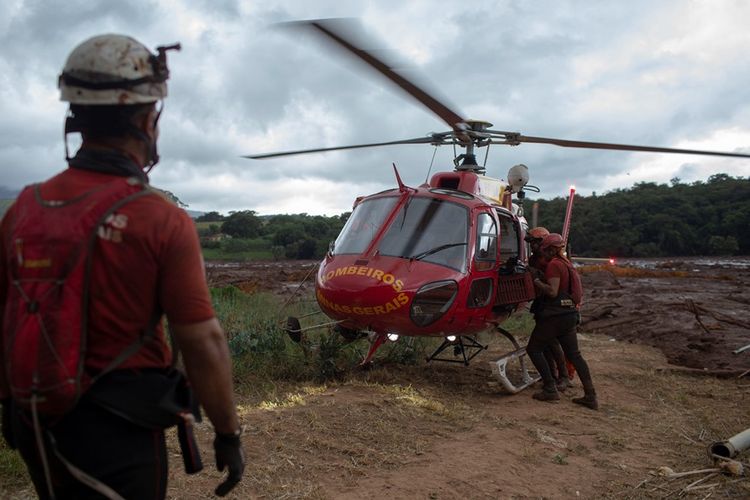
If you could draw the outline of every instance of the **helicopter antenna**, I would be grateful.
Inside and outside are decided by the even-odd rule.
[[[437,146],[435,146],[434,149],[432,157],[428,170],[425,181],[425,183],[428,183],[431,170],[433,165],[437,150]]]
[[[401,179],[398,171],[396,166],[394,161],[394,163],[392,163],[394,171],[399,188],[399,192],[404,192],[408,190],[408,189],[404,184]]]

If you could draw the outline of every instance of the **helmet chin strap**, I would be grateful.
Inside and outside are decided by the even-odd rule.
[[[144,133],[141,131],[142,135],[145,136],[144,142],[145,140],[148,150],[148,156],[146,160],[146,163],[143,168],[147,175],[151,170],[158,162],[160,158],[158,153],[156,137],[150,138]],[[154,135],[157,129],[159,120],[164,108],[164,102],[159,100],[159,105],[153,123]]]

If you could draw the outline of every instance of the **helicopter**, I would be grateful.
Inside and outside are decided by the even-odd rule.
[[[355,25],[344,18],[283,23],[287,27],[306,30],[336,46],[390,80],[447,124],[450,130],[412,139],[249,155],[244,158],[267,159],[290,155],[407,144],[449,145],[464,152],[455,156],[453,170],[436,173],[424,184],[412,188],[404,184],[394,163],[393,168],[397,187],[355,199],[350,217],[318,266],[314,280],[317,305],[331,321],[302,329],[299,317],[287,317],[285,330],[298,343],[306,330],[328,326],[348,340],[367,338],[371,344],[361,364],[368,365],[381,345],[404,336],[443,337],[443,342],[426,360],[467,364],[488,346],[479,342],[478,335],[492,329],[512,342],[514,349],[489,364],[507,392],[516,393],[538,380],[525,368],[525,350],[511,333],[500,325],[536,296],[528,263],[530,250],[524,238],[529,227],[520,203],[527,191],[540,191],[529,183],[529,169],[522,163],[511,168],[505,180],[486,176],[487,154],[482,165],[477,164],[476,151],[494,144],[516,146],[527,143],[546,144],[564,147],[688,154],[750,158],[749,154],[608,143],[529,136],[520,133],[497,130],[487,121],[467,119],[395,69],[377,52],[365,49]],[[514,360],[520,364],[520,380],[511,380],[507,365]],[[563,226],[570,227],[570,209]]]

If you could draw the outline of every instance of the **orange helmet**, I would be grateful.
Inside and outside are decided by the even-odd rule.
[[[544,250],[550,247],[561,248],[565,246],[565,242],[560,234],[556,233],[551,233],[544,237],[541,245],[541,249]]]
[[[546,228],[542,227],[535,227],[527,232],[526,237],[526,241],[535,240],[541,240],[550,233]]]

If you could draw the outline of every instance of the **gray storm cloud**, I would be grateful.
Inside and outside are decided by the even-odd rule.
[[[336,214],[350,209],[353,197],[394,186],[391,163],[396,162],[407,184],[424,182],[433,152],[428,146],[404,146],[253,161],[240,158],[244,154],[411,138],[446,129],[445,124],[368,72],[360,71],[306,39],[270,28],[273,23],[309,18],[358,17],[366,29],[430,82],[468,117],[490,121],[499,129],[540,136],[704,149],[750,148],[750,64],[746,56],[750,38],[743,22],[750,17],[750,4],[731,1],[598,3],[578,1],[511,2],[477,1],[468,9],[456,2],[303,2],[283,1],[257,2],[189,0],[170,2],[52,2],[5,0],[0,25],[0,106],[0,194],[9,193],[63,169],[62,126],[65,106],[57,101],[56,78],[69,51],[84,38],[109,31],[130,34],[149,46],[182,41],[183,51],[170,54],[170,95],[165,103],[160,146],[162,161],[153,172],[152,182],[175,193],[195,210],[255,210]],[[702,179],[718,171],[741,176],[750,176],[750,162],[711,160],[686,156],[653,160],[653,155],[578,150],[524,144],[514,148],[492,147],[487,174],[502,178],[513,163],[526,163],[545,197],[561,196],[573,182],[582,194],[628,186],[643,179],[664,182],[676,175],[686,180]],[[440,147],[431,172],[452,168],[452,149]]]

